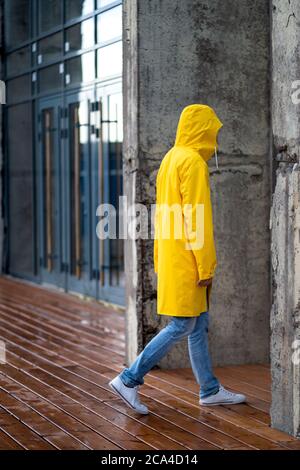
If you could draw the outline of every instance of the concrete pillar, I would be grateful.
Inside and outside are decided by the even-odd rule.
[[[272,242],[273,298],[271,317],[271,355],[272,377],[272,395],[271,418],[273,427],[300,437],[300,371],[299,366],[300,350],[300,178],[299,161],[300,81],[300,61],[299,57],[300,39],[300,2],[285,2],[273,0],[272,5],[272,122],[274,157],[274,173],[277,168],[271,215]]]
[[[211,161],[211,179],[218,261],[218,268],[213,288],[211,312],[211,349],[215,364],[266,362],[269,357],[269,317],[270,313],[269,276],[269,195],[269,4],[267,0],[242,1],[204,0],[124,0],[124,162],[125,192],[129,202],[141,202],[148,205],[155,202],[155,180],[158,167],[165,152],[173,145],[180,112],[185,105],[196,102],[209,104],[214,108],[224,124],[220,140],[219,171]],[[153,270],[153,240],[127,241],[125,247],[125,266],[127,274],[127,361],[129,364],[155,333],[167,323],[167,318],[156,315],[156,279]],[[187,344],[184,340],[176,346],[161,363],[161,367],[189,366]]]

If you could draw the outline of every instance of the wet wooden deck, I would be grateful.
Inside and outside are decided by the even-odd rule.
[[[0,339],[5,340],[7,351],[6,364],[0,365],[0,449],[143,449],[147,450],[226,449],[300,449],[300,441],[269,427],[270,386],[270,374],[267,366],[259,365],[217,368],[217,373],[224,385],[235,391],[245,392],[249,398],[248,404],[200,408],[198,404],[197,387],[190,369],[166,371],[154,370],[146,378],[145,384],[141,389],[142,400],[148,405],[151,412],[148,416],[139,416],[129,409],[109,390],[108,381],[124,367],[124,313],[101,305],[95,301],[84,301],[70,295],[32,285],[5,277],[0,277]]]

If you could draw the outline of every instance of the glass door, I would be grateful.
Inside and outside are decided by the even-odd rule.
[[[61,127],[61,121],[60,119],[62,106],[59,99],[51,99],[46,100],[41,100],[38,107],[38,124],[39,128],[38,137],[38,153],[36,161],[37,187],[38,234],[40,277],[41,281],[61,286],[65,286],[64,266],[62,262],[62,241],[61,237],[62,221],[62,215],[61,172],[61,147],[60,143]]]
[[[71,93],[62,98],[45,99],[40,101],[38,107],[39,134],[37,164],[37,185],[38,231],[40,266],[40,280],[60,287],[67,291],[72,291],[121,305],[125,304],[124,254],[124,240],[120,236],[120,215],[119,198],[123,193],[122,160],[122,103],[121,82],[117,84],[90,90],[80,90]],[[115,212],[115,237],[99,238],[97,232],[99,217],[98,209],[101,204],[110,204]]]
[[[93,228],[92,195],[95,190],[94,184],[91,174],[91,135],[93,130],[91,126],[91,114],[94,97],[93,91],[80,91],[75,94],[66,95],[64,125],[66,129],[66,138],[64,144],[65,189],[66,215],[66,222],[64,238],[64,251],[68,267],[67,290],[79,292],[85,295],[97,297],[97,277],[93,270],[92,259],[95,234]]]
[[[124,305],[125,301],[124,252],[124,241],[120,236],[120,215],[119,198],[123,193],[122,150],[123,132],[122,117],[122,94],[121,83],[98,87],[96,97],[96,111],[94,116],[95,126],[98,130],[94,135],[93,176],[97,190],[96,194],[97,198],[94,202],[96,211],[99,204],[111,204],[113,213],[113,231],[117,236],[100,239],[97,236],[97,243],[95,251],[99,273],[98,297],[106,300]],[[99,224],[99,216],[96,220]]]

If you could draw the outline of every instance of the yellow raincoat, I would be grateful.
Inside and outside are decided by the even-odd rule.
[[[213,277],[217,266],[213,229],[212,209],[210,196],[209,173],[207,162],[212,156],[217,145],[216,138],[219,130],[223,125],[210,106],[199,104],[193,104],[184,108],[181,114],[177,129],[175,144],[166,154],[161,163],[156,179],[156,192],[154,254],[154,270],[158,274],[157,283],[157,313],[172,316],[198,316],[209,309],[209,302],[211,287],[201,287],[197,285],[198,281]],[[198,213],[197,206],[202,208]],[[197,235],[202,234],[202,238]]]

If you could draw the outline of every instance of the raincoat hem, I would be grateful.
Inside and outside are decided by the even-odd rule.
[[[174,316],[177,317],[175,316],[186,317],[197,317],[201,315],[201,314],[206,312],[207,310],[208,309],[204,310],[197,314],[187,314],[181,315],[183,314],[177,315],[173,315],[175,314],[169,313],[157,312],[157,315]]]

